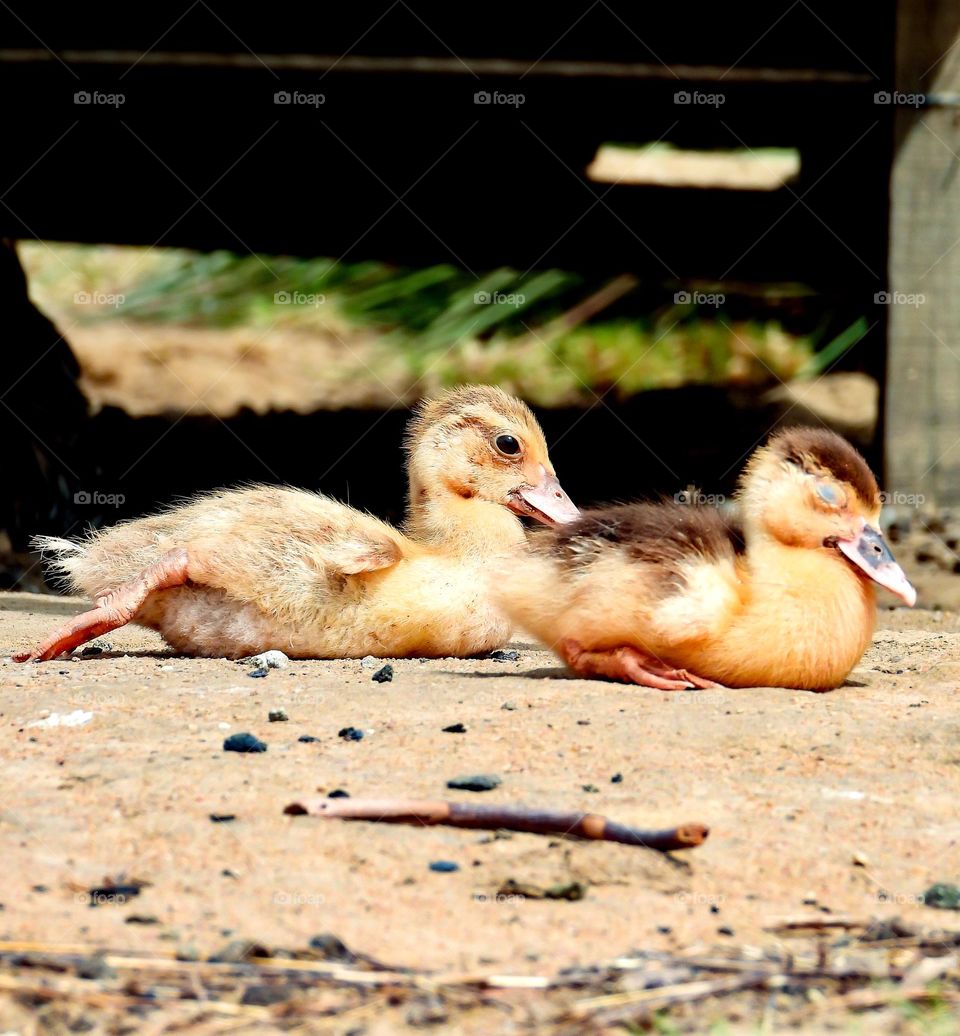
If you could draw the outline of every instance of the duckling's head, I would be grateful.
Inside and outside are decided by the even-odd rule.
[[[575,520],[580,513],[558,483],[541,428],[529,408],[523,402],[492,386],[476,385],[459,387],[420,405],[408,426],[405,440],[410,487],[411,519],[419,509],[440,503],[443,499],[478,500],[501,505],[519,515],[527,515],[549,525]]]
[[[802,427],[778,431],[751,457],[741,477],[739,494],[747,534],[766,536],[786,546],[839,551],[862,573],[913,606],[917,593],[893,557],[879,529],[881,498],[875,477],[861,455],[841,437],[826,429]]]

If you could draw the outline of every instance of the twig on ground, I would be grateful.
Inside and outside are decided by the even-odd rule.
[[[349,820],[446,826],[491,830],[505,830],[550,835],[573,835],[581,838],[613,842],[663,851],[683,850],[701,845],[709,834],[709,827],[699,823],[689,823],[665,830],[645,830],[617,823],[597,814],[561,813],[508,804],[482,805],[426,800],[376,799],[311,799],[291,803],[283,811],[289,815],[308,815]]]

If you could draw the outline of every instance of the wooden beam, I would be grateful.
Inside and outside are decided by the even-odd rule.
[[[960,503],[960,109],[942,101],[960,90],[960,7],[955,0],[900,0],[897,13],[895,86],[898,94],[894,118],[895,149],[891,186],[888,328],[889,334],[885,436],[888,489],[925,496],[927,503],[952,504]],[[926,95],[926,103],[917,103],[916,94]]]

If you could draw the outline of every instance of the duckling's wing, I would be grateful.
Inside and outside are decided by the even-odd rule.
[[[655,635],[669,641],[692,638],[721,631],[739,602],[740,590],[737,560],[743,551],[743,537],[738,527],[715,509],[669,502],[621,505],[588,514],[581,530],[571,529],[571,541],[564,549],[565,527],[557,531],[558,546],[589,583],[605,583],[620,590],[622,602],[631,602],[633,615]]]
[[[395,565],[403,556],[399,544],[388,536],[382,534],[378,535],[379,530],[354,530],[348,538],[330,543],[324,550],[324,559],[330,566],[346,575],[354,575],[381,570]]]
[[[505,611],[516,623],[550,645],[569,637],[588,647],[643,643],[647,648],[722,632],[738,607],[741,590],[737,563],[743,542],[735,527],[714,510],[669,503],[624,505],[588,511],[576,522],[533,536],[530,553],[503,573],[494,592]]]

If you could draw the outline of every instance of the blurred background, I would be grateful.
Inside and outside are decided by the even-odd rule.
[[[940,393],[953,374],[932,372],[914,340],[920,313],[937,330],[937,307],[917,302],[910,270],[925,265],[896,228],[922,223],[916,174],[898,203],[896,165],[902,154],[946,187],[955,156],[936,162],[909,152],[914,123],[945,107],[934,93],[918,101],[899,87],[945,70],[925,68],[929,18],[955,19],[907,3],[690,6],[675,10],[612,1],[523,10],[496,3],[466,12],[403,1],[318,10],[280,4],[269,17],[198,1],[175,20],[165,11],[35,14],[29,29],[6,9],[0,72],[12,104],[0,172],[0,286],[9,320],[0,399],[8,477],[0,515],[3,586],[40,589],[43,580],[27,542],[38,531],[67,535],[144,512],[193,490],[243,481],[284,482],[324,491],[396,522],[404,510],[401,429],[417,399],[461,382],[496,383],[538,409],[562,483],[580,504],[699,488],[729,495],[746,454],[778,423],[827,423],[852,439],[878,471],[893,470],[906,526],[921,498],[950,497],[953,459],[931,440],[920,449],[907,433],[923,393]],[[947,412],[949,400],[928,398],[931,413]]]

